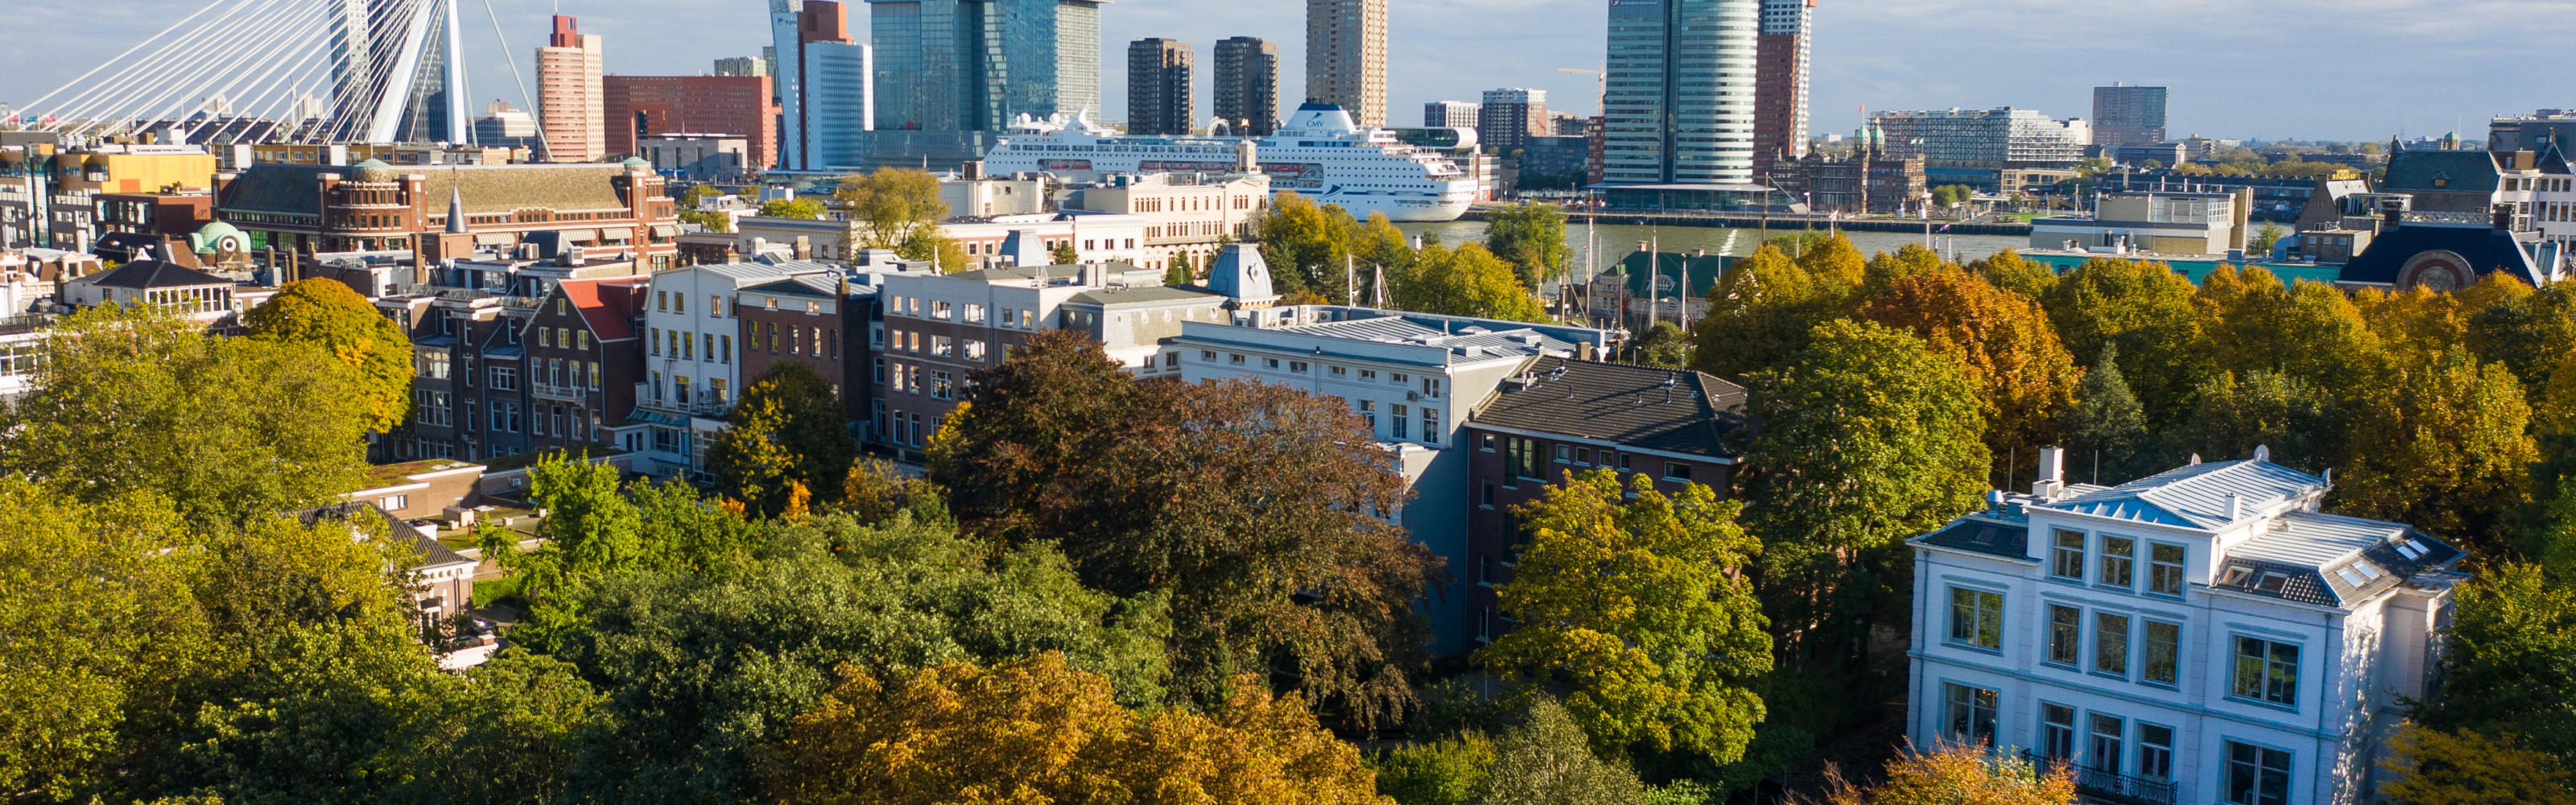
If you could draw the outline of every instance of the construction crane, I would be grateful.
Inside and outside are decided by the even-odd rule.
[[[1606,115],[1606,62],[1600,69],[1557,68],[1557,72],[1568,74],[1590,75],[1596,77],[1598,92],[1596,99],[1600,113]]]

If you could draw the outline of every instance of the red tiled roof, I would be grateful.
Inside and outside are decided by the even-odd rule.
[[[614,279],[567,280],[560,282],[560,288],[573,305],[578,308],[596,337],[603,341],[635,338],[636,334],[629,322],[633,314],[636,287],[649,279],[642,277],[623,277]]]

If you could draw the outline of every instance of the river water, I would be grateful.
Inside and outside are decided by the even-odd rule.
[[[1639,243],[1654,241],[1664,253],[1684,253],[1703,248],[1710,254],[1745,255],[1754,251],[1761,239],[1757,230],[1689,227],[1652,227],[1604,223],[1593,234],[1601,253],[1595,266],[1606,267],[1639,250]],[[1981,259],[2006,249],[2028,249],[2028,238],[2016,236],[1935,234],[1930,245],[1961,262]],[[1396,226],[1409,235],[1435,237],[1444,244],[1483,243],[1487,226],[1484,222],[1457,221],[1442,223],[1403,223]],[[1849,232],[1845,234],[1864,255],[1896,251],[1905,245],[1927,243],[1922,233]],[[1573,264],[1579,273],[1588,253],[1586,228],[1579,218],[1567,225],[1567,241],[1575,251]],[[1793,230],[1771,229],[1774,236]]]

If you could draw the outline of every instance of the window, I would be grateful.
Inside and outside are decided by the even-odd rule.
[[[1553,461],[1556,463],[1569,463],[1572,458],[1572,446],[1564,444],[1559,444],[1554,447],[1554,456]]]
[[[953,393],[953,386],[950,372],[934,370],[931,374],[931,396],[935,399],[945,400],[952,399]]]
[[[963,305],[965,321],[969,323],[982,323],[986,321],[986,308],[982,304],[970,304]]]
[[[879,384],[884,384],[887,380],[886,361],[882,358],[876,358],[873,362],[873,381]]]
[[[938,357],[951,357],[954,353],[953,342],[949,336],[936,335],[931,338],[931,355]]]
[[[2172,774],[2173,730],[2169,727],[2141,723],[2137,726],[2138,734],[2137,758],[2134,775],[2141,778],[2160,781],[2170,780]]]
[[[1296,373],[1302,374],[1309,371],[1309,363],[1302,361],[1291,361],[1289,364],[1289,371]]]
[[[685,295],[674,293],[671,298],[672,304],[672,312],[677,313],[685,313]]]
[[[987,353],[986,341],[969,339],[964,342],[964,354],[967,361],[980,362],[984,360]],[[1179,353],[1170,353],[1166,355],[1166,366],[1177,368]]]
[[[1962,745],[1993,745],[1996,739],[1995,731],[1998,695],[1995,691],[1945,683],[1946,704],[1944,738]]]
[[[2167,685],[2177,684],[2178,676],[2181,625],[2175,623],[2147,620],[2143,626],[2141,680],[2148,682]]]
[[[1265,358],[1265,368],[1275,370],[1280,367],[1280,361],[1275,358]]]
[[[1234,353],[1228,353],[1229,364],[1234,365],[1243,365],[1245,362],[1245,355]]]
[[[442,352],[434,352],[424,355],[421,364],[420,377],[432,379],[448,379],[451,375],[452,359],[449,354]]]
[[[2087,767],[2109,774],[2120,774],[2126,723],[2121,717],[2094,713],[2089,718],[2091,730]]]
[[[730,364],[733,352],[731,335],[721,335],[719,339],[719,361]]]
[[[1516,477],[1538,480],[1542,479],[1541,458],[1539,451],[1539,443],[1534,440],[1515,437],[1508,439],[1507,466]]]
[[[2092,670],[2096,673],[2116,675],[2126,678],[2129,670],[2129,642],[2130,618],[2125,615],[2098,612],[2094,614],[2095,644]]]
[[[718,295],[711,295],[709,301],[709,315],[720,318],[724,316],[724,311],[722,301],[722,297]]]
[[[1689,464],[1666,462],[1663,477],[1667,481],[1688,482],[1692,481],[1692,468]]]
[[[590,349],[591,345],[590,333],[586,330],[575,331],[576,339],[579,349],[586,350]]]
[[[501,391],[516,391],[517,370],[513,367],[492,366],[488,368],[489,374],[489,386],[492,390]]]
[[[2150,543],[2150,570],[2148,582],[2149,592],[2163,595],[2182,596],[2185,586],[2185,547],[2177,544]]]
[[[1496,437],[1492,434],[1486,433],[1484,434],[1479,434],[1479,450],[1483,452],[1495,452]]]
[[[2040,752],[2043,758],[2050,761],[2071,761],[2073,756],[2075,723],[2075,710],[2071,707],[2055,704],[2041,703],[2042,722]]]
[[[1492,569],[1493,557],[1480,555],[1478,559],[1477,574],[1477,583],[1481,586],[1490,586],[1493,579]]]
[[[669,311],[668,302],[669,293],[665,291],[656,291],[655,295],[656,299],[656,311]]]
[[[1440,426],[1439,413],[1437,409],[1425,407],[1420,409],[1422,441],[1426,444],[1433,445],[1439,444],[1440,438]]]
[[[2071,667],[2077,664],[2081,649],[2081,611],[2073,607],[2050,605],[2049,609],[2049,631],[2046,662]]]
[[[379,508],[389,513],[398,512],[409,507],[407,495],[392,495],[379,500]]]
[[[1408,438],[1407,431],[1407,406],[1398,404],[1390,404],[1390,420],[1392,432],[1392,438],[1400,440]]]
[[[1335,378],[1344,378],[1347,374],[1347,368],[1340,366],[1329,366],[1328,371],[1329,375]]]
[[[1496,496],[1496,487],[1494,481],[1490,478],[1481,480],[1479,502],[1481,506],[1489,508],[1495,506]]]
[[[1366,369],[1361,369],[1358,377],[1362,381],[1374,381],[1377,377],[1378,373],[1374,370]]]
[[[2231,696],[2292,707],[2296,706],[2299,645],[2240,636],[2235,639],[2236,655]]]
[[[1591,448],[1585,447],[1576,448],[1575,463],[1579,465],[1589,466],[1592,462],[1592,452]]]
[[[1377,422],[1376,405],[1375,401],[1362,400],[1357,403],[1359,412],[1371,429],[1373,434],[1375,431]]]
[[[2003,610],[2003,597],[2001,593],[1952,587],[1950,591],[1951,605],[1950,642],[1990,650],[2000,650]]]
[[[2228,768],[2225,786],[2225,802],[2235,805],[2285,805],[2288,800],[2290,756],[2288,752],[2231,741],[2225,741]]]
[[[2096,584],[2125,588],[2133,586],[2133,569],[2135,554],[2136,540],[2130,538],[2105,535],[2102,539],[2102,550]]]
[[[947,320],[952,318],[953,306],[951,302],[942,300],[932,302],[931,309],[931,317],[936,319]]]
[[[1408,384],[1410,379],[1409,375],[1398,373],[1389,374],[1389,379],[1392,384],[1400,386]]]
[[[2082,582],[2086,545],[2086,536],[2083,532],[2059,529],[2054,531],[2053,561],[2051,571],[2053,577]]]

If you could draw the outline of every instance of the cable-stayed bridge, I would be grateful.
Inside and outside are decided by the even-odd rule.
[[[100,138],[176,129],[183,142],[289,141],[335,143],[468,142],[471,130],[461,49],[458,0],[209,0],[201,8],[61,87],[0,115],[0,127],[58,132],[74,138]]]

